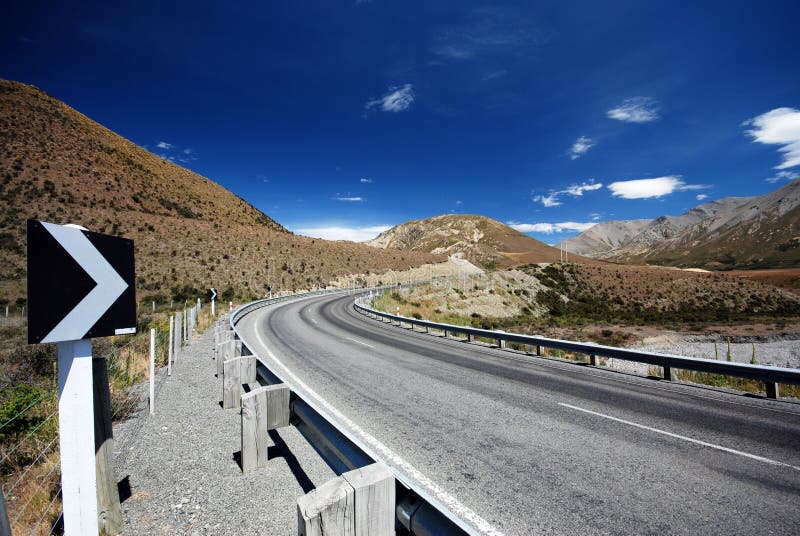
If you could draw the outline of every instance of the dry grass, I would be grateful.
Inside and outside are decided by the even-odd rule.
[[[345,274],[382,272],[444,259],[424,252],[383,251],[352,242],[331,242],[294,235],[242,199],[205,178],[145,150],[101,126],[61,102],[30,86],[0,79],[0,285],[0,306],[24,298],[25,268],[25,220],[29,218],[61,223],[79,223],[90,230],[128,237],[135,241],[137,288],[140,300],[155,297],[161,303],[176,299],[203,297],[210,286],[229,293],[231,297],[263,297],[268,281],[275,290],[313,289]]]

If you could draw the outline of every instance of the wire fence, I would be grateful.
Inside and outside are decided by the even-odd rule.
[[[0,380],[0,487],[7,512],[0,511],[0,516],[6,515],[13,534],[49,535],[63,533],[58,425],[58,401],[57,372],[54,365],[51,379],[41,375],[34,384],[19,382],[19,373]],[[150,334],[148,330],[133,337],[122,339],[113,337],[94,340],[93,355],[107,358],[112,422],[122,422],[145,408],[148,396],[146,384],[149,374],[150,348]],[[164,370],[169,357],[169,316],[150,322],[156,331],[155,346],[155,400],[157,400],[168,376]],[[125,434],[125,440],[116,450],[122,454],[120,463],[124,465],[129,445],[135,442],[145,420],[140,418],[135,427]],[[175,338],[182,338],[180,333],[176,333]]]

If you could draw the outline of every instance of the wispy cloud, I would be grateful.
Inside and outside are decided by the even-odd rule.
[[[546,195],[537,195],[532,198],[533,202],[538,202],[547,208],[563,205],[559,198],[563,195],[569,195],[575,197],[581,197],[585,192],[598,190],[603,187],[602,183],[595,182],[593,178],[588,181],[580,184],[574,184],[562,190],[556,191],[552,191]]]
[[[333,198],[334,200],[344,202],[361,202],[365,200],[363,197],[357,196],[338,196]]]
[[[643,123],[655,121],[659,119],[659,109],[658,102],[654,99],[642,96],[627,98],[619,105],[607,111],[607,116],[612,119],[626,122],[639,123]]]
[[[541,46],[549,39],[517,10],[498,7],[485,7],[470,11],[462,23],[444,28],[435,36],[431,50],[440,62],[471,60],[485,55],[500,54],[504,56],[524,53],[532,47]],[[505,74],[503,70],[493,72]]]
[[[655,178],[613,182],[607,186],[614,196],[626,199],[642,199],[663,197],[677,191],[682,191],[697,190],[709,188],[709,185],[693,184],[687,184],[678,176],[664,176]]]
[[[164,141],[159,141],[156,146],[157,148],[164,149],[168,150],[173,148],[175,146],[174,145]]]
[[[746,132],[757,142],[764,144],[772,144],[780,146],[778,150],[782,153],[783,161],[774,169],[785,169],[800,166],[800,111],[793,108],[783,107],[774,109],[745,122],[743,125],[753,127]]]
[[[697,194],[696,196],[696,200],[698,201],[702,201],[708,198],[709,196],[706,194]]]
[[[585,154],[594,144],[593,140],[591,138],[584,136],[580,136],[573,144],[570,150],[570,159],[575,160],[579,158]]]
[[[368,178],[361,178],[360,181],[360,183],[365,184],[370,184],[374,181],[372,179]]]
[[[518,231],[525,233],[537,233],[550,234],[566,232],[582,232],[596,225],[596,222],[578,222],[566,221],[568,222],[548,223],[526,223],[508,222],[509,226]]]
[[[377,225],[379,226],[357,227],[331,226],[325,227],[314,227],[295,229],[296,233],[306,236],[328,240],[347,240],[357,242],[362,242],[373,238],[392,227],[388,225]]]
[[[382,97],[368,101],[365,106],[366,111],[376,108],[386,112],[399,112],[407,110],[415,100],[415,94],[412,84],[405,84],[401,86],[390,87],[387,93]]]
[[[782,181],[792,181],[800,178],[800,173],[792,171],[779,171],[772,177],[766,179],[767,182],[772,183],[776,183]]]

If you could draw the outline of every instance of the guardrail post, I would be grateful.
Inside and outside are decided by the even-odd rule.
[[[765,386],[766,394],[767,398],[775,399],[779,398],[780,394],[779,384],[776,382],[765,382]]]
[[[341,477],[337,477],[328,481],[297,500],[298,524],[298,536],[325,536],[352,535],[354,531],[354,491],[351,485]]]
[[[368,466],[348,472],[323,484],[316,489],[298,499],[298,535],[303,536],[394,536],[395,504],[395,484],[393,475],[386,467],[379,464],[373,464]]]
[[[448,331],[449,330],[445,329],[443,331],[443,336],[444,338],[448,338]]]
[[[256,381],[256,361],[254,356],[248,356],[246,357],[235,357],[224,362],[223,367],[223,409],[232,409],[241,407],[241,392],[243,383],[251,383]]]
[[[471,343],[474,342],[474,336],[471,334],[467,333],[467,341]]]
[[[534,348],[534,352],[536,356],[540,356],[542,355],[541,350],[541,346],[539,345],[535,345]]]
[[[589,354],[589,364],[593,366],[598,366],[598,358],[596,354]]]
[[[505,349],[506,347],[506,343],[505,339],[502,339],[498,338],[497,341],[498,345],[500,349]]]
[[[259,467],[266,467],[268,460],[268,431],[289,425],[290,411],[289,407],[290,389],[284,384],[276,384],[255,389],[241,396],[241,438],[242,470],[245,474]]]
[[[355,514],[355,536],[394,536],[395,516],[395,478],[391,471],[384,465],[377,463],[344,473],[342,477],[353,487],[355,496],[354,506]]]
[[[674,379],[672,368],[667,366],[663,366],[665,367],[662,367],[663,371],[663,378],[664,380],[673,381]]]

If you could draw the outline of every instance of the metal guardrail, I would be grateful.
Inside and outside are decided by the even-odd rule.
[[[591,343],[585,343],[475,328],[471,327],[438,323],[414,318],[410,318],[379,311],[367,305],[365,298],[358,298],[354,305],[356,310],[367,315],[413,326],[417,326],[467,335],[468,338],[477,337],[497,340],[499,345],[508,342],[575,352],[592,356],[592,363],[599,356],[643,363],[663,367],[665,379],[672,379],[672,369],[680,369],[725,375],[761,381],[766,384],[768,397],[776,399],[779,395],[777,384],[787,384],[800,385],[800,369],[794,369],[779,367],[713,360],[650,352],[646,352]]]
[[[294,385],[269,368],[264,359],[256,355],[258,362],[257,373],[259,380],[267,384],[286,383],[290,388],[290,420],[323,459],[337,474],[376,462],[384,462],[371,449],[356,438],[343,426],[324,412],[311,400],[304,399]],[[437,535],[479,534],[475,529],[427,494],[425,490],[415,485],[408,477],[389,465],[399,485],[396,494],[396,521],[410,533],[418,536]],[[243,344],[242,354],[253,355],[235,327],[242,317],[258,309],[283,302],[328,294],[382,290],[396,287],[392,285],[367,289],[340,289],[324,290],[260,300],[241,306],[230,315],[230,327]]]

